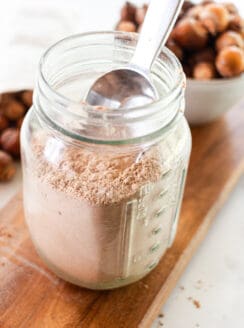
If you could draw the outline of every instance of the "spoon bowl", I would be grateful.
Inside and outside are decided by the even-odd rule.
[[[105,74],[101,77],[93,84],[88,93],[86,99],[87,103],[94,106],[102,106],[113,109],[126,108],[131,108],[145,105],[158,99],[157,91],[151,80],[150,73],[152,64],[161,48],[165,43],[173,27],[184,1],[185,0],[151,0],[144,22],[141,32],[134,55],[130,63],[125,67],[121,67]]]
[[[157,90],[149,79],[148,76],[136,71],[134,68],[127,67],[114,70],[107,73],[94,82],[88,94],[86,99],[89,104],[94,106],[98,105],[115,109],[124,108],[132,108],[141,106],[150,103],[158,98]]]

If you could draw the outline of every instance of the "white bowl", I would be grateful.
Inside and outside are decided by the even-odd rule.
[[[239,77],[228,79],[223,79],[206,81],[202,81],[190,79],[187,79],[186,96],[186,110],[185,114],[188,121],[191,125],[198,125],[208,123],[214,121],[238,103],[244,98],[244,73]]]

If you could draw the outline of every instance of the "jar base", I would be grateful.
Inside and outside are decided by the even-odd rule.
[[[156,268],[154,267],[141,275],[131,276],[130,276],[126,278],[114,278],[114,279],[110,281],[106,281],[98,283],[88,283],[82,282],[75,278],[70,275],[63,272],[56,266],[51,263],[47,258],[40,250],[40,249],[35,246],[37,245],[34,245],[37,252],[40,257],[49,269],[60,278],[65,281],[80,287],[89,289],[94,290],[105,290],[114,289],[126,286],[136,282],[140,280],[146,276],[152,271]]]

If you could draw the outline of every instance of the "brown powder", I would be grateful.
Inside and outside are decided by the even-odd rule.
[[[12,238],[12,234],[5,228],[6,227],[0,226],[0,237],[3,237]]]
[[[91,288],[112,288],[136,281],[149,272],[167,248],[173,218],[171,208],[164,213],[165,224],[160,241],[160,248],[157,252],[151,253],[153,233],[149,236],[149,231],[155,229],[155,225],[152,219],[164,206],[168,205],[169,200],[160,196],[166,183],[170,183],[177,172],[171,173],[173,162],[164,160],[160,146],[154,146],[147,150],[133,146],[112,146],[90,145],[79,143],[79,148],[75,144],[65,145],[56,138],[42,136],[38,134],[32,142],[32,159],[25,169],[30,171],[26,173],[25,193],[29,199],[27,205],[28,213],[26,220],[37,248],[51,268],[60,276],[74,283]],[[127,252],[133,243],[133,251]],[[167,172],[165,182],[163,175]],[[145,291],[148,286],[144,284]]]
[[[38,177],[48,183],[57,190],[69,193],[80,199],[86,199],[90,204],[101,205],[106,205],[120,202],[127,199],[136,194],[143,185],[159,180],[163,172],[160,158],[155,148],[145,152],[139,151],[127,154],[115,154],[111,152],[103,152],[99,149],[88,150],[73,146],[63,149],[61,154],[57,154],[61,160],[54,158],[52,164],[43,157],[44,151],[44,147],[40,142],[41,140],[36,139],[34,145],[34,152],[36,156],[35,168],[37,168]],[[51,141],[55,143],[56,139]]]
[[[199,309],[201,306],[200,302],[197,300],[193,300],[193,305],[194,303],[195,307]]]
[[[149,286],[141,281],[140,284],[143,288],[148,289],[149,287]]]
[[[199,301],[192,298],[193,297],[190,297],[186,298],[190,301],[192,301],[193,305],[198,309],[202,306],[201,305]]]

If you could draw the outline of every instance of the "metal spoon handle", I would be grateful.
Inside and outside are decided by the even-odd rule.
[[[165,43],[174,25],[181,8],[183,4],[184,0],[151,0],[143,25],[141,32],[134,55],[131,61],[131,64],[140,68],[147,71],[151,68],[152,64],[160,49]]]

